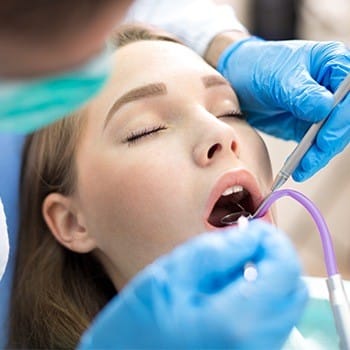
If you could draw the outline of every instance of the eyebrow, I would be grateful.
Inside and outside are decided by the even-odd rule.
[[[124,94],[119,98],[115,102],[108,113],[104,125],[104,129],[109,121],[119,108],[125,104],[141,99],[149,97],[158,96],[167,94],[167,90],[166,85],[162,82],[157,83],[153,83],[138,87],[131,90]]]
[[[219,75],[214,74],[212,75],[208,75],[204,76],[201,78],[205,88],[209,88],[213,86],[225,85],[230,86],[230,85],[227,80],[222,77]]]
[[[145,98],[150,97],[165,95],[167,94],[167,88],[164,82],[158,82],[141,86],[133,89],[127,92],[117,99],[109,111],[105,120],[104,125],[104,129],[117,110],[121,108],[125,104]],[[201,79],[205,88],[209,88],[215,86],[225,85],[230,86],[230,84],[222,77],[218,75],[213,74],[201,77]]]

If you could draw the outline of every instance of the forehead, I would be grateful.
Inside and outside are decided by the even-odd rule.
[[[107,84],[101,93],[93,100],[89,103],[87,111],[88,124],[94,131],[105,128],[99,124],[105,125],[105,119],[115,103],[131,91],[150,84],[160,83],[166,86],[167,93],[164,98],[172,98],[179,95],[188,97],[194,95],[201,95],[205,85],[205,81],[204,77],[214,75],[219,76],[218,72],[204,61],[201,57],[191,50],[183,45],[165,41],[145,40],[131,43],[116,50],[113,56],[113,68],[111,76]]]
[[[114,70],[113,77],[118,80],[120,88],[127,89],[131,88],[135,85],[141,85],[156,81],[172,80],[181,78],[185,78],[189,74],[193,77],[212,73],[216,71],[206,63],[203,59],[190,49],[180,44],[165,41],[147,40],[131,43],[117,50],[114,55]]]
[[[106,115],[114,102],[117,99],[128,91],[147,84],[158,82],[164,82],[167,86],[170,97],[173,92],[183,88],[187,90],[197,83],[203,86],[201,78],[206,75],[219,74],[216,70],[206,63],[203,59],[190,49],[180,44],[165,41],[145,40],[131,43],[116,50],[113,56],[113,68],[111,76],[107,84],[101,93],[93,100],[88,104],[89,115]]]

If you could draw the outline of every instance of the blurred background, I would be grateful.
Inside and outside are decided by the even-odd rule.
[[[267,39],[286,39],[333,40],[342,41],[350,48],[350,0],[221,0],[216,2],[232,4],[236,11],[238,17],[251,33]],[[303,183],[296,183],[291,179],[283,186],[294,188],[302,192],[315,202],[323,214],[328,224],[333,240],[340,272],[345,278],[350,279],[350,146],[345,151],[330,162],[330,164],[311,179]],[[326,275],[319,235],[309,215],[298,203],[291,199],[285,197],[276,203],[279,227],[289,234],[291,238],[296,245],[302,260],[305,273],[309,275],[322,276]],[[276,174],[286,157],[296,145],[292,142],[285,142],[262,134],[270,151],[274,172]]]

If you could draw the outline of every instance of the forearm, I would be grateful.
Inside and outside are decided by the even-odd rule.
[[[124,20],[126,22],[143,22],[157,26],[175,35],[186,45],[190,47],[202,56],[208,47],[210,42],[217,42],[212,38],[221,37],[222,33],[240,33],[245,35],[249,35],[244,27],[237,18],[234,10],[232,6],[228,4],[218,4],[212,0],[180,0],[176,1],[170,0],[136,0],[130,8]]]
[[[242,31],[232,30],[234,31],[229,31],[217,34],[214,38],[209,44],[205,52],[203,57],[208,63],[214,67],[216,67],[220,56],[225,49],[230,45],[238,41],[242,40],[251,36],[248,32]]]

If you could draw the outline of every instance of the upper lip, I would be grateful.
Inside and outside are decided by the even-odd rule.
[[[206,224],[211,226],[208,222],[208,218],[213,210],[215,205],[225,190],[231,187],[236,185],[240,185],[244,188],[250,193],[252,200],[254,208],[257,208],[262,201],[264,197],[255,177],[248,170],[244,169],[235,169],[235,170],[224,173],[216,182],[209,196],[205,209],[204,217]]]

